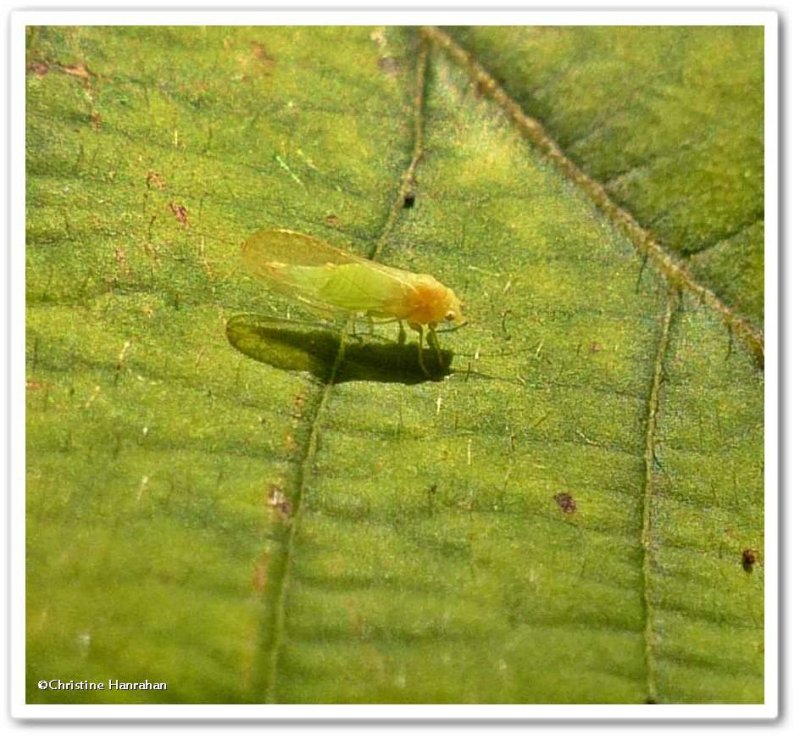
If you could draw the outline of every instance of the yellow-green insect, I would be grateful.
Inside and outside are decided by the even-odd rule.
[[[442,321],[459,325],[465,323],[461,302],[452,289],[443,285],[430,275],[413,273],[368,260],[338,249],[319,239],[289,230],[269,229],[258,232],[249,238],[243,246],[243,260],[252,274],[265,280],[277,290],[307,304],[324,310],[383,319],[395,319],[401,322],[401,341],[403,341],[402,321],[406,321],[420,336],[419,352],[422,365],[423,327],[428,326],[429,341],[441,358],[438,341],[435,329]]]

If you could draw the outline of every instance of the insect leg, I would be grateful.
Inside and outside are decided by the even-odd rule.
[[[422,325],[409,322],[409,325],[412,330],[417,331],[419,335],[418,350],[418,360],[420,367],[426,376],[430,376],[430,374],[424,363],[423,354],[423,348],[424,330]]]
[[[444,367],[440,346],[434,324],[430,324],[427,338],[430,346],[435,350],[440,367]]]
[[[407,337],[402,321],[398,319],[398,326],[399,328],[397,341],[399,345],[404,345],[406,341]]]
[[[350,334],[352,338],[356,340],[359,344],[363,345],[364,338],[357,328],[356,318],[356,314],[351,314],[348,318],[347,322],[349,326],[350,330]],[[372,334],[373,333],[371,319],[369,319],[369,333]]]

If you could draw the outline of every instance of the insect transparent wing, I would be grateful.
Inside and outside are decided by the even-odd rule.
[[[266,229],[248,237],[242,248],[242,260],[252,275],[269,283],[272,289],[286,296],[323,310],[329,311],[332,307],[319,296],[319,282],[324,276],[324,271],[320,269],[328,265],[345,264],[352,261],[351,256],[332,247],[323,241],[304,234],[282,229]]]
[[[377,269],[374,264],[357,262],[352,264],[331,266],[326,268],[327,274],[325,282],[320,287],[320,297],[332,305],[349,311],[364,312],[377,317],[397,316],[396,306],[402,303],[405,292],[405,283],[387,272]]]
[[[323,241],[307,235],[287,230],[261,230],[247,239],[242,250],[242,258],[252,273],[260,277],[264,264],[275,263],[302,266],[319,266],[329,264],[345,264],[357,260],[354,256],[333,247]]]
[[[250,237],[243,246],[242,255],[244,262],[251,274],[268,282],[278,292],[318,308],[335,311],[368,313],[374,316],[394,316],[396,312],[386,305],[393,306],[400,300],[410,277],[407,272],[375,263],[337,249],[314,237],[287,230],[264,230]]]
[[[413,274],[407,271],[385,265],[336,248],[317,238],[301,233],[283,229],[267,229],[256,233],[247,239],[242,250],[242,257],[250,272],[255,276],[271,278],[270,274],[264,275],[264,264],[279,263],[288,265],[309,266],[335,265],[357,263],[366,264],[399,280],[408,283]]]

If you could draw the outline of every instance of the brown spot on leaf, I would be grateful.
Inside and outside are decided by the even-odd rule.
[[[99,130],[102,124],[102,119],[101,114],[96,111],[92,111],[89,117],[90,124],[94,130]]]
[[[340,227],[340,219],[334,214],[328,214],[325,218],[325,223],[330,226],[336,227]]]
[[[188,226],[188,211],[185,206],[178,204],[174,202],[170,202],[169,206],[178,221],[184,226]]]
[[[742,566],[746,573],[750,573],[753,571],[753,567],[756,563],[758,559],[758,556],[755,550],[748,548],[742,551]]]
[[[42,60],[31,60],[27,66],[27,71],[34,74],[40,78],[44,77],[49,71],[50,68],[48,63]]]
[[[49,385],[45,382],[32,379],[28,379],[26,382],[26,390],[36,391],[41,390],[47,387]]]
[[[154,188],[160,190],[164,190],[166,186],[166,182],[162,175],[153,170],[149,170],[147,174],[146,181],[148,188]]]
[[[85,62],[78,62],[74,64],[62,64],[57,61],[33,60],[28,63],[26,68],[28,72],[32,73],[39,77],[43,77],[51,71],[57,71],[80,80],[86,83],[92,78],[98,76],[86,66]]]
[[[251,46],[253,58],[262,63],[265,67],[270,68],[274,66],[275,62],[274,58],[267,52],[263,44],[256,42],[251,42]]]
[[[277,483],[271,483],[268,488],[267,501],[268,506],[277,512],[282,520],[286,521],[291,517],[293,509],[291,501],[286,497],[282,488]]]
[[[402,67],[401,63],[397,58],[390,56],[380,57],[378,62],[378,66],[381,71],[392,76],[396,76],[400,71]]]
[[[590,348],[589,346],[590,352],[595,353],[599,352],[603,350],[603,345],[598,342],[594,341],[590,344]]]
[[[563,513],[570,514],[577,512],[577,503],[570,493],[566,492],[560,492],[553,497]]]

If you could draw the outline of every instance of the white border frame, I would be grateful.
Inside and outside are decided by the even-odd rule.
[[[301,10],[249,11],[182,10],[178,11],[16,11],[10,15],[10,236],[10,430],[18,433],[9,435],[11,564],[10,615],[11,619],[10,706],[12,717],[47,719],[293,719],[300,720],[343,719],[415,720],[434,719],[576,720],[659,719],[770,719],[778,717],[778,495],[779,489],[778,428],[778,94],[778,14],[773,11],[677,11],[673,12],[597,11],[527,12],[518,11],[334,10],[314,8],[313,13]],[[25,58],[25,25],[166,25],[184,25],[487,25],[761,25],[765,33],[765,502],[765,560],[771,567],[765,569],[765,704],[756,705],[448,705],[352,705],[82,704],[78,705],[26,704],[25,699],[25,505],[24,497],[25,465],[25,362]]]

